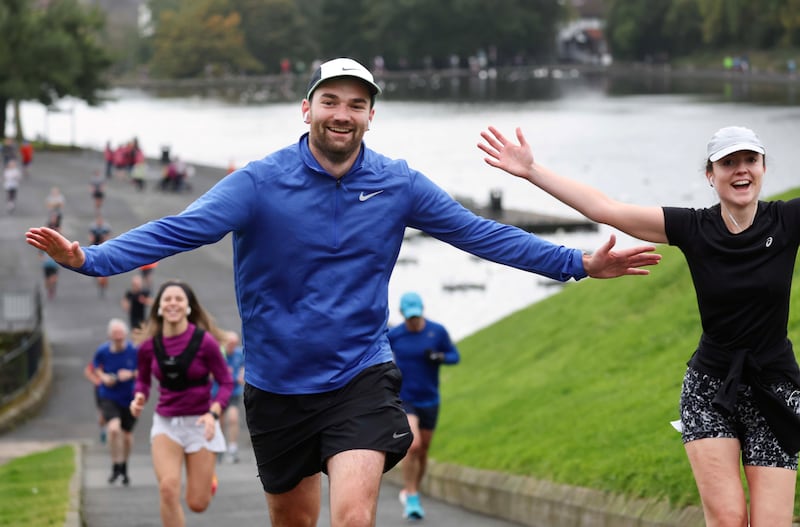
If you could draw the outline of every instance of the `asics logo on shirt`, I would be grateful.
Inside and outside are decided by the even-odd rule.
[[[381,190],[366,194],[362,191],[359,196],[359,201],[363,202],[383,192],[385,190]]]
[[[767,238],[765,246],[767,247],[767,248],[771,246],[773,241],[773,236],[772,238],[771,236]]]

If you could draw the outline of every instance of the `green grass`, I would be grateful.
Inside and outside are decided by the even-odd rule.
[[[7,527],[15,526],[28,527],[32,525],[43,526],[60,526],[64,524],[69,503],[69,482],[75,470],[74,447],[66,445],[43,452],[33,454],[12,460],[0,467],[0,526]]]
[[[442,369],[442,410],[431,455],[437,461],[505,472],[638,497],[668,499],[675,507],[700,503],[680,436],[668,422],[678,418],[679,393],[686,364],[696,346],[701,332],[694,291],[682,252],[670,246],[658,246],[664,260],[646,277],[628,277],[612,280],[591,280],[566,286],[562,292],[522,310],[458,343],[463,359],[457,367]],[[796,341],[800,338],[799,282],[796,269],[789,337]],[[800,188],[774,198],[783,200],[800,195]]]

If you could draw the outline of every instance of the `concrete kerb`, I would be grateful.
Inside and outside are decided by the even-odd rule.
[[[83,527],[82,508],[82,501],[83,497],[82,493],[83,483],[83,458],[85,445],[78,443],[72,443],[74,455],[75,470],[70,480],[69,487],[69,503],[64,525],[64,527]]]
[[[527,477],[452,465],[429,460],[425,477],[422,483],[421,490],[425,495],[491,516],[533,527],[557,526],[570,527],[600,527],[610,525],[626,527],[700,527],[705,525],[702,508],[698,507],[675,509],[663,500],[636,499],[591,489],[562,485]],[[385,476],[390,481],[402,487],[402,470],[399,465]]]

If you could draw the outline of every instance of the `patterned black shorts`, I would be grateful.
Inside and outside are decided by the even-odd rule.
[[[711,403],[723,382],[722,379],[703,374],[690,367],[685,373],[680,402],[680,410],[683,442],[687,443],[698,439],[711,438],[734,438],[740,441],[742,452],[742,461],[744,465],[785,468],[797,471],[798,463],[798,454],[790,455],[781,448],[764,417],[755,405],[750,386],[740,385],[737,396],[735,411],[731,416],[726,416],[713,407]],[[800,414],[800,392],[789,381],[772,385],[772,389],[793,408]]]

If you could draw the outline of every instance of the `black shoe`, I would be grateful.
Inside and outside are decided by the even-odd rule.
[[[130,482],[129,478],[127,474],[122,474],[122,484],[125,486],[129,486]]]
[[[108,481],[109,484],[113,484],[119,476],[124,476],[123,472],[119,464],[115,463],[112,467],[112,474],[109,476]]]

